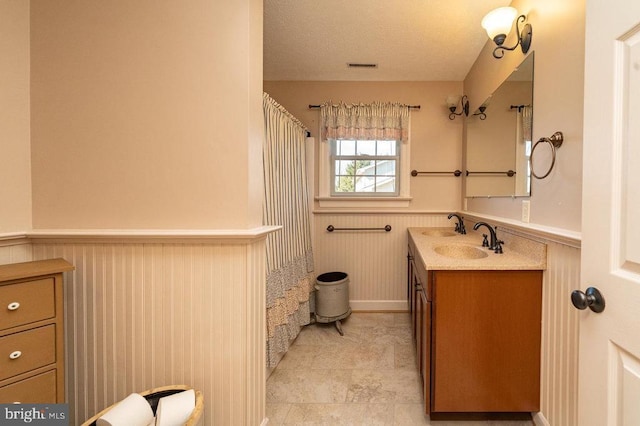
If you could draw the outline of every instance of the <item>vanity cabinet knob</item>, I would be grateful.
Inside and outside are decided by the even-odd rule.
[[[13,351],[9,356],[10,359],[14,360],[19,358],[22,354],[22,352],[20,351]]]
[[[14,311],[18,309],[20,307],[20,303],[18,302],[13,302],[8,304],[7,309],[10,311]]]

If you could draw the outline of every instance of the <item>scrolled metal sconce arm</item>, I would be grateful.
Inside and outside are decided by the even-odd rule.
[[[481,106],[478,108],[478,112],[477,112],[472,115],[476,116],[480,116],[479,117],[480,120],[484,120],[488,117],[487,116],[485,112],[487,107],[485,106]]]
[[[532,36],[532,28],[530,24],[526,24],[520,32],[520,23],[526,20],[526,15],[520,15],[516,20],[517,43],[512,47],[505,47],[503,44],[507,35],[501,34],[495,37],[494,41],[497,45],[493,52],[493,56],[498,59],[503,58],[505,50],[511,51],[515,50],[519,46],[521,46],[522,52],[526,54],[530,48]]]
[[[469,114],[469,101],[466,95],[463,95],[460,100],[460,105],[461,103],[462,108],[460,112],[456,112],[457,108],[457,105],[452,106],[448,106],[451,113],[449,114],[449,118],[450,120],[454,120],[456,116],[460,116],[464,114],[464,116],[468,116]]]

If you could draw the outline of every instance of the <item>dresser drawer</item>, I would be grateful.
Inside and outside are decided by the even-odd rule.
[[[16,402],[25,403],[57,403],[56,388],[56,371],[52,370],[30,378],[0,388],[0,403],[12,403]]]
[[[42,279],[0,286],[0,330],[55,317],[54,281],[53,278]]]
[[[49,325],[5,336],[0,339],[0,380],[2,380],[55,362],[55,325]]]

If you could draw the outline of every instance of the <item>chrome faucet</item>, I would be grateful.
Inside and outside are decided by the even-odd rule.
[[[448,215],[448,219],[451,219],[452,217],[456,217],[458,221],[455,226],[455,232],[462,234],[466,234],[466,229],[463,221],[463,217],[459,216],[458,214],[452,213]]]
[[[490,225],[485,222],[478,222],[474,225],[473,229],[476,230],[481,226],[485,226],[489,229],[490,233],[490,243],[488,243],[488,245],[489,249],[493,250],[497,250],[498,246],[499,246],[498,241],[496,234],[496,231]],[[486,237],[486,235],[482,235],[486,238],[483,242],[483,246],[487,246]],[[502,251],[500,246],[500,252],[496,251],[496,253],[501,253]]]

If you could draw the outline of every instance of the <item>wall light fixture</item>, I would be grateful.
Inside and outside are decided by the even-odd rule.
[[[485,112],[490,103],[491,97],[490,97],[480,106],[479,106],[475,113],[472,115],[477,116],[479,116],[480,121],[481,120],[485,120],[487,116]]]
[[[446,99],[447,105],[450,111],[449,118],[450,120],[454,120],[456,116],[460,116],[463,114],[468,117],[469,111],[469,102],[467,96],[465,95],[460,96],[456,95],[449,95]],[[456,112],[459,103],[461,106],[461,112]]]
[[[519,44],[521,46],[522,52],[526,54],[530,48],[532,36],[532,26],[528,23],[520,31],[520,23],[526,21],[526,15],[521,15],[516,18],[517,10],[512,7],[500,7],[489,12],[482,20],[481,25],[487,32],[489,38],[493,40],[497,46],[493,52],[493,56],[498,59],[504,57],[504,50],[514,51]],[[512,27],[514,18],[516,20],[517,42],[513,47],[505,47],[503,44]]]
[[[477,112],[472,115],[477,116],[479,116],[480,120],[485,120],[487,116],[486,115],[485,111],[486,109],[486,105],[485,107],[484,105],[479,107]]]

